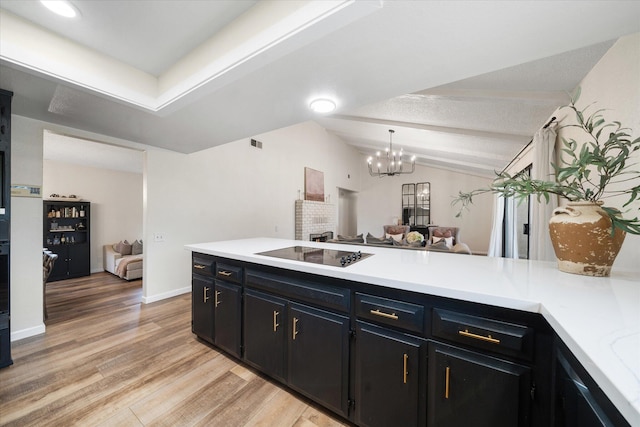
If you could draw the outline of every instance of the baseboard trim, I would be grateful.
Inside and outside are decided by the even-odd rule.
[[[46,328],[44,323],[34,327],[12,332],[10,340],[12,342],[20,340],[34,336],[44,334]]]
[[[149,296],[142,296],[142,304],[147,304],[166,299],[176,296],[191,292],[191,286],[185,287],[160,294]]]

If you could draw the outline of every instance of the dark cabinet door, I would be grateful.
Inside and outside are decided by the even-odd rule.
[[[67,274],[68,270],[68,246],[58,245],[50,248],[52,252],[58,255],[58,257],[54,264],[53,268],[49,276],[48,281],[60,280],[68,278]]]
[[[346,417],[348,412],[349,323],[349,318],[295,303],[290,303],[288,321],[289,346],[288,359],[288,373],[289,385],[336,412]]]
[[[530,391],[531,387],[530,368],[502,360],[442,344],[430,343],[429,354],[429,397],[427,414],[429,427],[465,427],[471,425],[475,427],[522,427],[530,425]]]
[[[558,356],[556,370],[556,408],[555,427],[603,427],[626,426],[630,425],[620,418],[614,422],[609,418],[603,409],[597,402],[591,391],[578,376],[563,356]]]
[[[244,296],[244,360],[265,373],[284,382],[285,378],[285,369],[286,343],[285,339],[286,323],[285,300],[247,289]]]
[[[426,412],[425,378],[427,358],[427,341],[358,321],[356,326],[355,385],[355,403],[356,419],[359,425],[371,427],[402,426],[410,427],[424,424]]]
[[[69,278],[80,277],[90,274],[90,252],[88,244],[79,244],[73,245],[68,245],[68,269],[67,273]]]
[[[213,279],[193,274],[192,279],[192,332],[202,339],[214,344],[214,317],[213,288],[214,286]]]
[[[216,280],[213,297],[214,301],[215,315],[215,344],[219,347],[236,357],[240,357],[241,331],[241,290],[240,286],[229,284]]]

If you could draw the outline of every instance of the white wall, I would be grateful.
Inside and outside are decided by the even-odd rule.
[[[640,138],[640,32],[619,39],[587,75],[580,84],[582,93],[576,105],[581,110],[593,102],[596,109],[604,108],[603,116],[609,121],[620,121],[622,125],[631,129],[632,138]],[[617,270],[640,271],[640,236],[628,234],[621,250],[613,266],[613,274]],[[629,210],[628,217],[640,217],[640,200],[625,209],[621,207],[628,198],[618,197],[605,199],[606,205],[616,207],[624,211]],[[584,140],[582,134],[569,133],[567,129],[560,131],[559,136],[571,135],[579,142]],[[640,163],[640,152],[634,152],[629,163],[636,163],[635,171]]]
[[[43,189],[42,193],[45,198],[52,193],[63,195],[75,194],[83,199],[91,202],[91,272],[98,272],[103,270],[103,245],[118,242],[125,239],[131,242],[137,239],[142,239],[142,217],[143,179],[142,174],[90,167],[50,160],[44,160],[43,165]]]
[[[44,332],[42,294],[42,229],[43,225],[42,214],[43,210],[41,198],[29,198],[11,197],[10,293],[11,327],[11,340],[16,340]],[[42,185],[42,164],[43,160],[42,137],[45,123],[12,114],[11,180],[12,184],[21,184]]]
[[[362,157],[354,150],[313,122],[307,122],[253,137],[264,144],[262,149],[251,147],[249,138],[189,155],[165,152],[148,152],[146,156],[145,211],[145,279],[144,300],[148,302],[190,290],[190,253],[183,249],[184,244],[221,240],[263,236],[293,239],[295,235],[294,205],[299,193],[304,187],[304,166],[324,172],[324,187],[334,203],[338,200],[337,187],[358,191]],[[153,233],[164,233],[166,242],[153,242]]]
[[[380,178],[371,177],[368,173],[365,158],[361,157],[361,163],[363,178],[363,189],[358,195],[358,233],[371,234],[378,237],[383,235],[383,225],[392,223],[393,218],[402,218],[401,186],[407,183],[430,182],[431,196],[431,223],[440,226],[453,226],[460,227],[460,240],[468,245],[473,252],[486,253],[489,243],[493,205],[491,195],[476,197],[470,210],[463,213],[462,217],[455,218],[459,208],[451,206],[451,202],[459,191],[468,191],[490,185],[491,180],[486,178],[417,165],[414,174]]]

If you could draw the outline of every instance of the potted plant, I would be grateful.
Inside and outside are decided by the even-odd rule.
[[[602,109],[586,114],[593,104],[579,110],[575,105],[581,92],[579,87],[568,105],[560,108],[571,111],[575,117],[575,123],[561,124],[560,128],[577,128],[585,140],[577,141],[573,138],[562,138],[562,164],[551,163],[555,174],[555,180],[538,180],[522,174],[514,176],[504,172],[498,173],[489,187],[459,193],[452,203],[461,205],[457,217],[470,205],[476,195],[487,193],[499,194],[505,197],[514,197],[519,203],[533,194],[541,201],[549,202],[551,195],[556,195],[568,201],[568,205],[554,210],[554,215],[550,220],[550,233],[560,270],[580,274],[599,276],[608,276],[627,232],[640,236],[639,208],[633,208],[632,204],[640,199],[640,173],[637,168],[638,164],[631,159],[632,154],[640,149],[640,138],[632,139],[630,130],[617,121],[607,122],[602,115]],[[605,205],[605,199],[614,196],[622,199],[622,212],[614,207]]]

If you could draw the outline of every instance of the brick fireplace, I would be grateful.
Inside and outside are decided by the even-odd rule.
[[[336,229],[336,217],[335,206],[329,203],[305,200],[296,200],[295,205],[295,240],[310,240],[310,234],[321,234],[329,232],[335,233]]]

